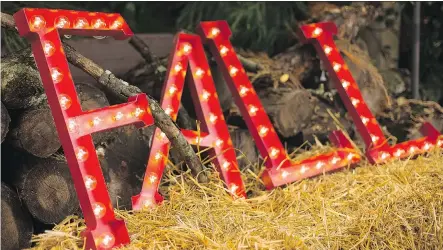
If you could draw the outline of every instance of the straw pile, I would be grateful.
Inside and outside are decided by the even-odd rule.
[[[265,191],[257,176],[259,166],[253,166],[243,171],[250,199],[233,201],[224,189],[221,181],[214,175],[210,183],[202,185],[198,184],[186,173],[179,176],[165,175],[168,186],[168,195],[164,204],[150,211],[136,212],[116,210],[118,216],[125,219],[131,236],[131,244],[122,249],[363,249],[443,249],[443,152],[439,150],[427,156],[421,156],[413,160],[395,161],[386,165],[374,167],[363,163],[357,168],[349,169],[303,181],[270,191]],[[83,221],[76,217],[70,217],[50,231],[34,237],[37,246],[33,249],[81,249],[83,242],[79,235],[84,228]]]

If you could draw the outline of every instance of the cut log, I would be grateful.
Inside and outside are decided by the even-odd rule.
[[[21,109],[38,106],[42,103],[46,102],[46,96],[41,82],[39,73],[36,69],[34,59],[30,50],[27,49],[10,56],[1,59],[1,100],[8,109]]]
[[[107,183],[109,192],[113,206],[122,209],[130,209],[132,196],[140,193],[144,174],[150,150],[149,149],[155,127],[151,126],[143,129],[137,129],[133,126],[126,126],[121,129],[119,129],[115,140],[110,144],[105,147],[99,147],[97,151],[102,169],[103,169],[105,179]]]
[[[1,142],[3,142],[9,130],[9,124],[11,120],[11,119],[7,110],[3,103],[1,103]]]
[[[48,109],[38,109],[27,111],[20,115],[16,121],[16,126],[12,129],[7,139],[10,144],[16,148],[24,151],[38,157],[48,157],[56,152],[61,146],[51,111]]]
[[[28,159],[20,169],[23,171],[17,179],[16,184],[19,191],[19,196],[23,201],[26,206],[33,217],[44,223],[51,224],[56,224],[60,222],[68,216],[79,212],[79,204],[70,171],[66,161],[63,156],[58,156],[45,159],[32,158]]]
[[[61,145],[52,114],[52,113],[47,104],[41,108],[28,110],[19,115],[16,121],[13,129],[11,129],[10,135],[7,139],[13,146],[35,156],[43,158],[48,157],[56,152],[60,149]],[[104,93],[97,88],[87,84],[81,83],[76,85],[77,91],[83,111],[109,106],[109,104]],[[95,133],[92,135],[94,143],[97,145],[103,143],[112,138],[114,132],[111,130]]]
[[[5,250],[14,250],[28,248],[31,246],[31,239],[33,231],[33,227],[32,220],[28,212],[22,205],[17,193],[8,186],[2,182],[1,185],[1,227],[2,225],[1,234],[1,247]]]
[[[378,120],[382,126],[385,126],[388,131],[400,141],[403,141],[413,139],[417,139],[421,137],[420,129],[424,122],[430,122],[438,131],[443,132],[443,108],[438,103],[430,101],[424,101],[402,98],[398,98],[394,103],[392,109],[380,116]]]
[[[258,162],[259,155],[254,141],[248,130],[242,129],[230,129],[230,134],[234,147],[236,150],[237,159],[240,169],[243,169]]]
[[[76,88],[79,99],[81,103],[82,110],[85,111],[106,107],[110,105],[106,96],[104,92],[99,89],[92,84],[88,83],[76,83]],[[106,143],[106,141],[112,139],[115,134],[115,130],[107,130],[109,131],[104,131],[92,134],[92,137],[95,145]]]
[[[288,138],[297,135],[308,123],[314,112],[314,107],[312,103],[314,99],[310,93],[305,90],[296,90],[282,87],[277,89],[269,89],[265,91],[261,91],[258,93],[263,105],[275,128],[278,134],[286,138]]]

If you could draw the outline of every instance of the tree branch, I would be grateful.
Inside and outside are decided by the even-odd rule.
[[[207,182],[207,177],[203,171],[203,166],[201,162],[190,145],[181,133],[179,128],[169,115],[167,115],[155,99],[148,95],[147,96],[151,112],[153,116],[155,125],[165,134],[177,152],[200,182]],[[102,68],[91,60],[82,55],[69,45],[63,42],[64,49],[68,62],[79,68],[92,77],[99,83],[111,91],[123,100],[126,101],[131,96],[141,93],[143,92],[135,86],[131,85],[124,81],[115,77],[111,72]],[[5,13],[1,13],[1,24],[4,28],[16,30],[15,21],[11,15]]]

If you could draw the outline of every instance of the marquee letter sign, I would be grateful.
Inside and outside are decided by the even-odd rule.
[[[211,51],[219,65],[221,66],[224,77],[234,97],[236,103],[247,125],[249,130],[255,141],[261,155],[265,160],[266,169],[262,178],[267,188],[269,189],[346,166],[360,161],[360,156],[354,152],[350,143],[341,131],[335,131],[330,137],[334,143],[338,148],[332,152],[307,159],[300,162],[292,162],[285,151],[282,144],[277,135],[252,85],[229,40],[231,32],[226,21],[215,21],[213,22],[202,22],[199,27],[198,32],[209,44]]]
[[[60,38],[60,34],[70,34],[96,36],[104,35],[122,39],[129,37],[133,34],[128,26],[119,14],[114,14],[41,9],[22,9],[14,15],[20,35],[26,37],[31,43],[34,56],[44,87],[62,145],[71,173],[87,227],[85,232],[86,240],[86,249],[107,249],[120,245],[129,243],[129,237],[124,220],[116,219],[91,136],[92,133],[134,123],[139,126],[153,125],[153,119],[150,112],[146,95],[142,94],[130,98],[127,103],[95,110],[86,111],[82,110],[63,49]]]
[[[117,39],[125,39],[133,35],[129,27],[119,14],[26,8],[19,11],[14,15],[19,33],[31,42],[33,54],[40,74],[64,152],[69,166],[86,224],[86,249],[108,249],[130,243],[129,235],[124,221],[116,219],[91,136],[92,133],[131,124],[141,127],[152,125],[153,120],[145,93],[133,96],[126,103],[89,111],[82,110],[60,39],[60,34],[68,34],[94,36],[111,36]],[[213,161],[232,196],[246,198],[246,193],[230,136],[224,118],[201,40],[207,43],[221,70],[261,155],[265,160],[266,168],[262,176],[266,188],[270,189],[357,163],[362,159],[342,131],[333,131],[329,137],[335,148],[330,152],[297,162],[290,160],[229,40],[231,32],[226,21],[201,22],[198,31],[200,36],[180,33],[176,36],[161,99],[162,108],[175,120],[177,115],[187,73],[191,82],[191,92],[198,117],[202,123],[201,132],[182,129],[183,134],[190,144],[211,148]],[[333,41],[333,35],[338,32],[334,23],[319,23],[302,26],[300,30],[301,38],[313,41],[321,58],[326,64],[329,72],[343,101],[366,145],[366,153],[371,163],[380,163],[392,158],[402,158],[428,151],[435,147],[443,147],[443,139],[439,138],[440,134],[431,124],[425,123],[422,128],[423,138],[389,146],[379,125],[365,103],[358,87]],[[156,128],[141,193],[132,197],[133,209],[138,210],[155,204],[163,199],[157,191],[165,167],[170,144],[164,133]]]
[[[214,163],[226,184],[231,194],[235,197],[246,197],[243,183],[236,158],[236,156],[230,136],[218,99],[214,83],[200,38],[195,35],[180,33],[175,38],[175,49],[170,56],[167,78],[163,87],[163,93],[161,103],[162,107],[167,114],[171,115],[173,120],[176,120],[184,85],[187,71],[191,73],[191,93],[198,118],[202,123],[201,132],[186,130],[181,130],[189,143],[205,147],[212,147],[211,153],[214,158]],[[158,201],[155,197],[157,193],[158,185],[165,167],[169,149],[169,144],[168,140],[160,130],[156,129],[154,138],[151,149],[142,189],[141,194],[137,196],[133,197],[133,209],[139,209],[145,206],[149,206]]]
[[[390,146],[382,131],[380,126],[364,101],[357,84],[350,72],[334,42],[333,37],[337,32],[336,24],[329,22],[320,23],[302,26],[299,33],[301,38],[313,42],[316,49],[327,68],[329,74],[334,82],[339,94],[345,105],[366,145],[366,155],[371,163],[382,163],[393,157],[398,158],[403,158],[422,153],[430,150],[436,146],[443,147],[443,140],[439,139],[440,133],[429,123],[425,123],[422,127],[421,131],[425,137]]]

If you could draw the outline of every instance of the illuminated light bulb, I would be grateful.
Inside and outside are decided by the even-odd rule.
[[[163,132],[161,132],[159,136],[160,136],[161,139],[165,139],[166,138],[166,134]]]
[[[341,85],[345,88],[344,89],[348,90],[346,89],[350,86],[350,82],[345,80],[344,79],[341,83],[343,84]]]
[[[226,170],[228,170],[230,166],[230,163],[227,161],[226,161],[222,164],[222,168]]]
[[[325,54],[328,55],[332,52],[332,48],[328,46],[325,46],[324,49]]]
[[[200,68],[198,68],[195,73],[196,76],[198,77],[202,77],[205,72],[203,72],[205,71]]]
[[[99,203],[95,203],[93,205],[92,204],[93,212],[96,218],[100,219],[101,218],[105,215],[106,211],[106,209],[103,204]]]
[[[77,148],[75,153],[76,155],[77,160],[81,162],[83,162],[87,159],[89,154],[88,152],[85,148],[81,147]]]
[[[81,18],[77,19],[74,25],[74,28],[78,29],[82,29],[87,28],[89,24],[87,20],[84,18]]]
[[[158,161],[159,160],[162,158],[162,154],[159,152],[158,151],[155,155],[154,159]]]
[[[98,126],[101,122],[102,120],[98,117],[94,117],[92,121],[91,120],[92,126]]]
[[[240,91],[239,92],[241,97],[244,97],[246,95],[249,90],[248,88],[244,86],[240,86]]]
[[[375,135],[371,135],[371,139],[373,143],[374,141],[374,143],[378,141],[379,139],[379,137]]]
[[[258,108],[252,105],[249,106],[249,111],[250,115],[254,116],[258,110]]]
[[[73,132],[77,131],[78,127],[78,125],[75,120],[71,119],[68,122],[68,128],[69,132],[73,133]]]
[[[63,74],[59,71],[60,70],[56,68],[52,68],[51,71],[51,77],[53,81],[55,84],[60,83],[63,78]]]
[[[200,144],[202,140],[202,138],[200,137],[196,137],[194,141],[196,145],[197,144]]]
[[[288,175],[289,177],[289,172],[285,171],[282,171],[281,175],[283,179],[287,178]]]
[[[71,99],[67,95],[61,94],[59,97],[59,102],[61,106],[62,109],[65,110],[69,108],[70,107],[72,103]]]
[[[101,238],[101,240],[100,245],[105,248],[109,248],[113,246],[114,246],[115,242],[115,238],[112,234],[108,233],[104,234]]]
[[[320,35],[323,31],[321,28],[317,27],[316,27],[313,32],[313,36],[316,37]]]
[[[342,66],[339,64],[334,62],[333,65],[333,69],[336,73],[337,72],[341,69]]]
[[[221,147],[223,145],[224,141],[220,139],[217,139],[215,143],[215,144],[217,147]]]
[[[394,152],[394,156],[399,157],[405,153],[405,151],[401,149],[397,149],[395,153]]]
[[[143,201],[143,207],[145,208],[149,208],[153,206],[153,203],[151,199],[147,199]]]
[[[202,99],[205,101],[207,101],[209,98],[211,94],[207,91],[205,90],[203,90]]]
[[[365,117],[361,117],[361,119],[364,125],[367,125],[370,119]]]
[[[316,168],[318,169],[322,168],[325,164],[324,162],[319,162],[316,164]]]
[[[169,107],[165,109],[165,113],[169,115],[171,115],[171,114],[173,111],[173,109],[172,109]]]
[[[307,167],[303,165],[300,169],[300,173],[302,174],[306,172],[308,169]]]
[[[121,112],[116,112],[118,113],[114,116],[114,120],[119,121],[117,120],[121,120],[124,116],[125,115]]]
[[[209,120],[213,125],[215,123],[218,118],[217,116],[212,113],[210,113],[210,117]]]
[[[151,184],[153,184],[157,181],[158,177],[155,173],[152,173],[150,174],[148,179]]]
[[[430,149],[430,147],[431,149],[433,145],[429,143],[426,142],[422,148],[422,149],[426,151]]]
[[[280,151],[277,149],[273,147],[270,149],[270,157],[273,159],[277,157]]]
[[[351,98],[351,101],[353,106],[357,106],[360,102],[361,101],[355,98]]]
[[[355,155],[353,153],[349,153],[347,157],[347,160],[350,161],[354,158]]]
[[[211,29],[210,34],[213,38],[214,37],[217,36],[220,32],[220,30],[219,29],[214,27],[214,28]]]
[[[181,71],[183,68],[181,64],[182,63],[177,63],[174,67],[174,71],[177,73]]]
[[[44,18],[40,16],[33,16],[31,19],[31,29],[36,30],[34,31],[40,30],[44,28],[46,24],[46,22]]]
[[[189,43],[185,43],[182,49],[184,53],[185,54],[189,54],[191,52],[192,48],[192,47]]]
[[[409,151],[411,154],[418,150],[418,147],[414,146],[411,146],[409,149]]]
[[[230,192],[233,194],[235,194],[238,188],[239,188],[236,184],[232,184],[230,188]]]
[[[136,117],[139,117],[144,111],[144,110],[138,107],[137,107],[134,113]]]
[[[110,29],[119,29],[123,26],[123,22],[119,20],[115,20],[115,22],[114,20],[110,26]]]
[[[232,77],[236,76],[237,72],[238,74],[238,69],[235,67],[231,66],[229,72]]]
[[[220,48],[220,54],[221,56],[225,56],[228,52],[229,50],[226,46],[222,45]]]
[[[93,28],[96,29],[105,29],[106,27],[106,23],[101,19],[95,19],[97,20],[93,20],[92,25]]]
[[[174,85],[172,85],[169,89],[168,91],[170,95],[172,95],[179,89]]]
[[[336,164],[342,159],[338,157],[334,157],[331,161],[331,163],[335,165]]]
[[[259,129],[259,135],[262,137],[266,136],[269,130],[270,129],[264,126],[260,126]]]
[[[87,190],[90,191],[94,190],[97,184],[97,183],[96,179],[92,176],[89,175],[84,178],[84,182]]]
[[[55,50],[55,48],[52,42],[48,41],[45,41],[43,44],[43,48],[45,56],[48,57],[52,56],[54,54]]]
[[[380,158],[383,160],[385,160],[389,158],[390,156],[390,154],[385,152],[381,152],[383,153],[379,153],[381,154]]]
[[[64,16],[61,16],[55,19],[55,25],[56,27],[61,29],[62,28],[68,28],[70,27],[70,23],[68,18]]]

